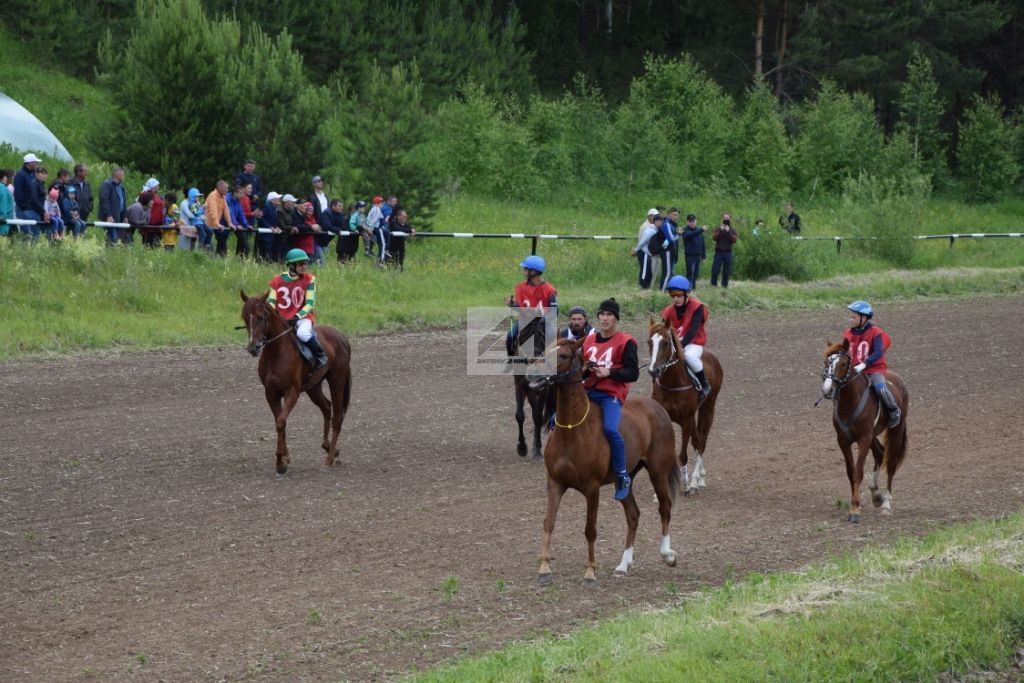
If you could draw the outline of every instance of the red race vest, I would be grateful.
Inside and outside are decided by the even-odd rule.
[[[587,364],[594,362],[600,367],[606,367],[614,369],[622,368],[622,357],[625,346],[631,341],[635,342],[634,338],[619,330],[610,338],[602,342],[598,342],[597,332],[593,331],[585,337],[583,345],[583,362]],[[599,378],[592,374],[584,382],[584,388],[588,390],[595,389],[609,393],[624,403],[629,391],[629,384],[608,377]]]
[[[315,275],[307,272],[295,280],[286,279],[285,274],[279,274],[272,279],[269,284],[275,299],[275,306],[282,317],[287,320],[292,320],[305,303],[307,289],[315,280]],[[308,318],[315,323],[314,312],[309,313]]]
[[[704,307],[704,322],[690,343],[699,345],[706,345],[706,336],[705,325],[710,317],[708,308],[694,297],[690,296],[687,301],[682,318],[677,317],[675,305],[670,304],[662,310],[661,315],[676,332],[678,338],[683,339],[695,312],[700,307]]]
[[[846,329],[843,334],[844,338],[849,340],[850,355],[854,365],[864,362],[871,353],[875,338],[881,334],[883,346],[883,350],[887,350],[891,344],[889,336],[880,328],[874,325],[870,325],[858,335],[850,328]],[[864,373],[886,373],[887,367],[884,351],[882,357],[876,362],[864,369]]]
[[[557,296],[556,289],[546,281],[538,285],[531,285],[525,281],[519,283],[516,287],[514,293],[514,299],[518,307],[525,309],[533,309],[537,310],[538,314],[543,315],[546,311],[551,298]]]

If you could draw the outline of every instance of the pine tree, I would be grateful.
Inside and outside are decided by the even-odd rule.
[[[897,129],[906,133],[912,143],[914,158],[923,171],[931,175],[933,186],[940,187],[948,184],[949,174],[945,148],[949,137],[939,128],[945,104],[938,94],[938,85],[934,75],[931,61],[916,46],[907,68],[907,76],[900,90],[900,120]]]
[[[984,201],[997,199],[1009,192],[1021,172],[1013,144],[1015,132],[1010,122],[1003,117],[1001,104],[995,99],[976,96],[971,105],[966,111],[960,125],[959,143],[957,147],[958,174],[968,193],[968,199]]]
[[[740,173],[748,182],[751,188],[773,198],[780,198],[789,193],[789,175],[788,171],[789,143],[775,97],[763,77],[748,91],[740,120],[740,134],[737,140],[739,146],[733,155],[741,161]]]

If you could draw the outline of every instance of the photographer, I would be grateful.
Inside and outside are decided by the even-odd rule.
[[[714,232],[712,238],[715,244],[715,253],[712,266],[711,281],[711,286],[716,288],[719,276],[721,272],[723,288],[727,288],[732,267],[733,245],[738,239],[737,233],[731,224],[731,217],[729,213],[724,213],[722,223]]]

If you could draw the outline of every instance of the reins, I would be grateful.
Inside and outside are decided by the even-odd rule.
[[[660,377],[664,370],[676,365],[680,362],[680,356],[676,350],[676,340],[671,338],[670,348],[671,350],[671,356],[665,363],[655,368],[657,375],[653,378],[653,383],[662,390],[669,392],[681,392],[694,389],[692,384],[675,387],[664,386],[660,381]],[[670,330],[668,335],[675,336]]]
[[[871,385],[866,375],[853,372],[852,361],[844,351],[840,353],[848,357],[847,371],[843,378],[839,378],[823,373],[823,377],[832,379],[835,383],[832,393],[832,398],[834,405],[834,420],[849,441],[854,440],[850,426],[857,421],[864,410],[871,392]],[[852,414],[845,420],[840,416],[838,406],[841,390],[847,386],[857,376],[863,377],[865,384],[865,388]],[[881,413],[881,405],[879,404],[875,420],[876,424]],[[816,407],[824,397],[824,396],[815,403]]]
[[[266,336],[257,344],[257,353],[265,347],[282,337],[295,330],[291,325],[286,322],[285,325],[285,329],[280,333],[268,339]],[[237,326],[236,329],[249,329],[248,325],[244,326]],[[250,313],[250,322],[253,316]]]

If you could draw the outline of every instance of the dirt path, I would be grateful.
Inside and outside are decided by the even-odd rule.
[[[884,324],[895,340],[889,365],[905,377],[912,392],[909,458],[896,480],[893,517],[882,519],[868,503],[861,525],[849,525],[835,503],[849,493],[826,404],[815,409],[824,335],[836,336],[844,320],[842,311],[748,315],[713,319],[708,335],[727,372],[707,457],[708,491],[677,502],[672,527],[680,566],[670,569],[659,562],[656,506],[644,474],[637,486],[642,515],[634,573],[624,581],[611,578],[624,538],[624,518],[607,490],[599,517],[599,588],[583,589],[583,500],[567,494],[554,537],[556,585],[542,590],[534,583],[544,501],[544,467],[516,456],[511,379],[466,377],[464,339],[454,332],[355,339],[353,404],[342,437],[342,458],[332,471],[320,467],[318,411],[304,399],[291,423],[292,467],[285,478],[273,474],[273,424],[250,357],[241,348],[147,353],[0,365],[0,546],[4,580],[0,604],[0,681],[101,680],[221,681],[381,679],[467,653],[481,652],[549,631],[560,633],[628,608],[672,604],[688,592],[752,572],[780,570],[902,534],[919,534],[946,522],[996,516],[1021,509],[1024,491],[1020,454],[1024,427],[1024,346],[1019,335],[1024,298],[886,308]],[[635,390],[650,391],[646,376]]]

